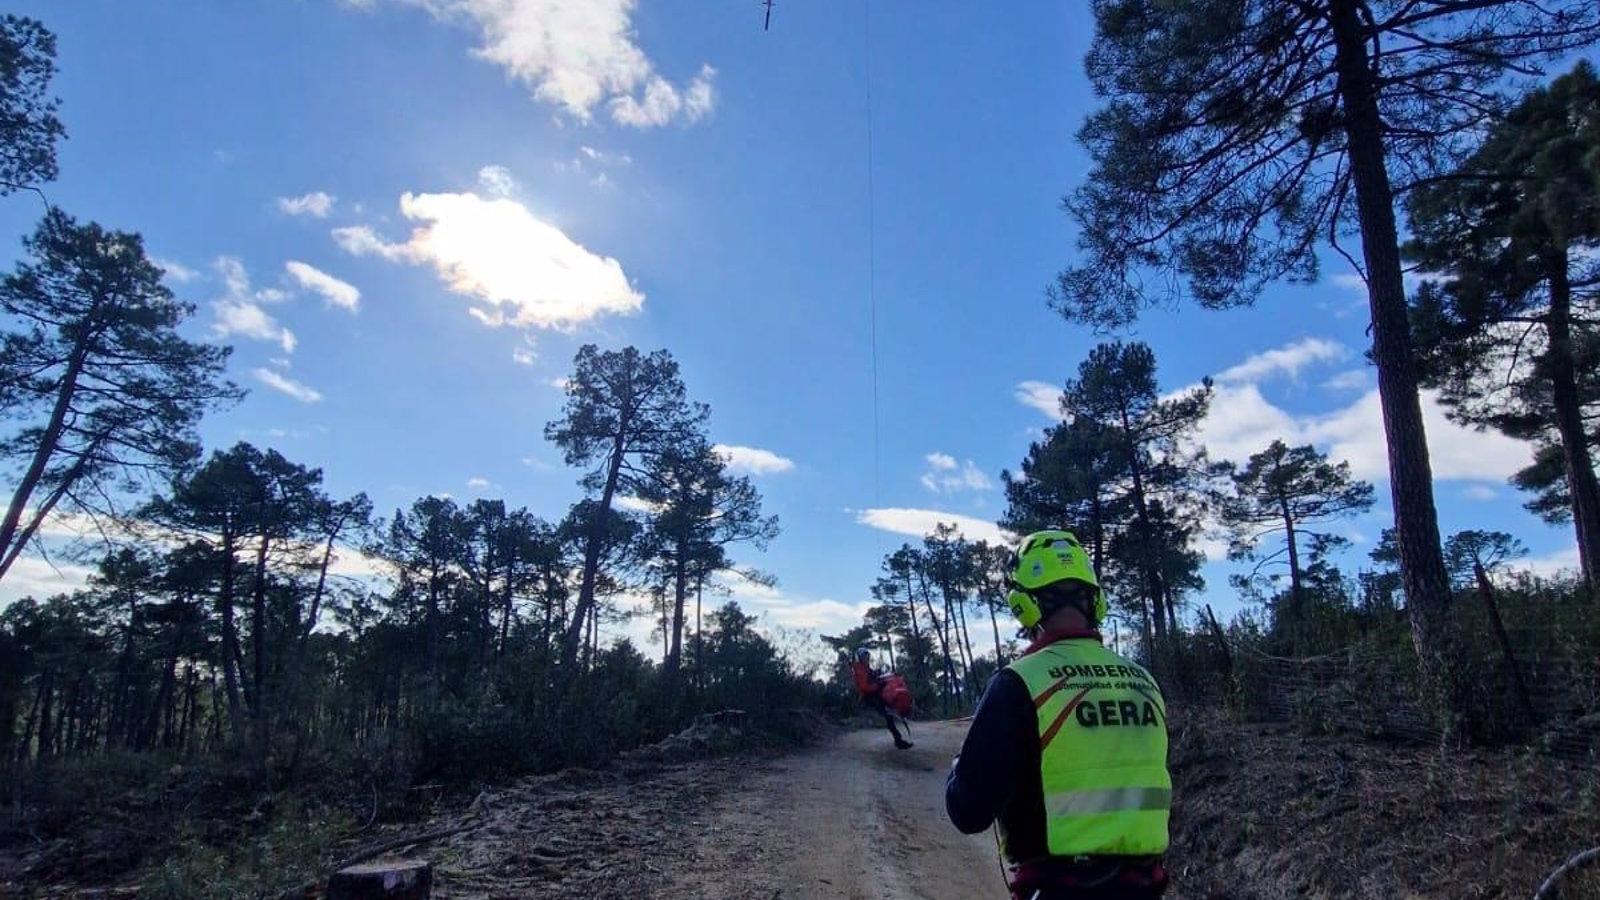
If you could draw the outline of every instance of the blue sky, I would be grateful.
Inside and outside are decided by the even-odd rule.
[[[770,552],[743,559],[778,576],[780,589],[741,598],[778,625],[838,629],[855,620],[882,553],[943,516],[992,521],[1003,508],[998,476],[1051,418],[1027,398],[1070,375],[1097,338],[1048,311],[1042,289],[1073,254],[1073,230],[1058,201],[1088,170],[1072,135],[1094,101],[1080,67],[1091,24],[1075,3],[869,5],[858,3],[781,3],[763,34],[758,4],[607,0],[563,6],[551,0],[305,0],[248,3],[13,2],[58,33],[62,113],[70,132],[50,199],[79,217],[142,232],[179,294],[198,303],[192,334],[233,343],[232,376],[252,394],[202,429],[212,448],[246,438],[323,469],[332,492],[367,491],[384,513],[425,493],[501,497],[555,519],[578,495],[575,476],[540,435],[564,399],[556,385],[580,343],[671,349],[694,396],[711,404],[713,438],[740,451],[785,530]],[[1315,442],[1381,482],[1382,445],[1365,348],[1364,297],[1341,262],[1316,287],[1277,287],[1254,309],[1212,314],[1189,309],[1148,314],[1136,335],[1154,345],[1169,389],[1219,375],[1219,402],[1205,433],[1215,455],[1243,456],[1276,437]],[[1429,416],[1444,529],[1499,528],[1519,534],[1547,571],[1572,559],[1570,534],[1528,516],[1503,478],[1529,458],[1522,445],[1453,428]],[[880,464],[874,476],[868,245],[874,246]],[[22,236],[41,212],[36,199],[17,195],[0,203],[0,234]],[[9,579],[0,595],[46,589],[61,580],[36,560]],[[1385,485],[1377,513],[1349,525],[1360,550],[1387,522]],[[1221,561],[1206,568],[1218,613],[1234,609]],[[873,204],[868,204],[868,90],[870,86]]]

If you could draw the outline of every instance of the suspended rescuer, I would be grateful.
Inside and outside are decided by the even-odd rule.
[[[1167,734],[1164,700],[1147,670],[1103,647],[1097,627],[1106,614],[1106,600],[1084,549],[1070,531],[1040,531],[1023,538],[1011,562],[1009,606],[1033,640],[1025,652],[991,679],[947,780],[946,811],[957,828],[970,835],[997,823],[1014,899],[1023,900],[1145,900],[1161,896],[1168,883],[1161,857],[1167,849],[1171,785],[1167,764]]]
[[[895,717],[888,707],[883,697],[884,675],[873,670],[870,664],[871,652],[867,647],[863,646],[856,649],[852,665],[852,672],[856,689],[864,705],[874,709],[883,717],[888,729],[893,737],[895,746],[900,749],[909,749],[914,745],[902,736],[895,721]]]

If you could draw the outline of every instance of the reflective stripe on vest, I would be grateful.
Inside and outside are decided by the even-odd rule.
[[[1038,723],[1048,851],[1053,856],[1154,856],[1167,850],[1171,784],[1166,765],[1167,748],[1166,715],[1158,687],[1145,670],[1107,650],[1094,639],[1070,639],[1057,642],[1021,657],[1008,666],[1024,680],[1034,701]]]

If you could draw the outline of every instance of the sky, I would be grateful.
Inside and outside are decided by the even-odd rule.
[[[1096,101],[1080,68],[1092,24],[1075,3],[815,2],[778,4],[765,33],[759,4],[650,0],[265,0],[252,3],[21,0],[11,11],[38,17],[59,36],[57,91],[68,132],[49,199],[79,218],[142,233],[175,292],[198,306],[186,333],[236,347],[228,368],[249,397],[202,423],[208,449],[247,440],[320,468],[333,495],[366,491],[383,514],[426,494],[499,497],[555,520],[580,494],[577,477],[541,434],[563,405],[561,382],[579,345],[671,350],[692,396],[711,404],[711,436],[759,487],[784,531],[768,552],[738,558],[778,577],[776,589],[738,588],[734,596],[774,627],[837,632],[859,621],[882,555],[945,520],[990,539],[1005,504],[999,478],[1056,417],[1055,395],[1099,337],[1048,310],[1043,289],[1074,257],[1073,226],[1059,204],[1090,168],[1073,135]],[[1379,504],[1343,528],[1358,559],[1389,521],[1383,445],[1360,279],[1332,257],[1318,285],[1273,287],[1251,310],[1153,310],[1131,335],[1152,345],[1169,391],[1215,376],[1217,396],[1201,434],[1214,457],[1242,460],[1277,438],[1315,444],[1378,485]],[[1426,400],[1442,529],[1493,528],[1518,534],[1546,573],[1575,562],[1570,531],[1538,522],[1504,480],[1531,458],[1525,444],[1453,426]],[[0,586],[0,602],[71,585],[82,568],[30,556]],[[0,262],[9,268],[42,209],[36,197],[0,199]],[[1210,541],[1205,600],[1224,616],[1236,610],[1220,541]]]

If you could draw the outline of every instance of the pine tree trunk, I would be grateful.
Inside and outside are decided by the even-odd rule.
[[[1581,403],[1576,381],[1571,333],[1571,287],[1568,275],[1569,260],[1565,247],[1560,247],[1549,261],[1550,309],[1547,321],[1548,349],[1542,362],[1551,383],[1554,417],[1560,441],[1582,573],[1586,583],[1593,589],[1600,581],[1600,492],[1583,425]]]
[[[684,631],[687,590],[687,574],[685,557],[687,553],[686,541],[680,538],[677,542],[674,576],[673,606],[671,612],[670,650],[668,656],[666,671],[670,681],[676,681],[681,665],[682,637]]]
[[[225,526],[221,537],[223,560],[222,579],[218,602],[222,626],[222,645],[220,649],[230,727],[235,739],[240,736],[242,728],[242,716],[239,686],[239,678],[236,662],[239,653],[237,630],[234,614],[234,598],[236,586],[236,564],[234,539],[231,524]]]
[[[914,643],[917,649],[916,665],[918,678],[925,684],[929,682],[929,674],[926,667],[926,662],[921,641],[921,634],[912,584],[909,571],[906,572],[905,581],[907,611]]]
[[[1132,481],[1132,495],[1135,506],[1136,521],[1142,534],[1148,538],[1150,532],[1148,506],[1143,480],[1143,469],[1139,461],[1138,448],[1133,444],[1131,424],[1127,410],[1124,406],[1121,415],[1124,437],[1128,444],[1128,466]],[[1167,643],[1167,624],[1164,606],[1165,584],[1160,572],[1151,563],[1145,566],[1146,588],[1154,622],[1156,644],[1164,648]],[[1155,665],[1157,657],[1156,648],[1152,647],[1152,668],[1160,668]]]
[[[600,503],[595,508],[586,542],[584,563],[578,600],[568,624],[563,642],[561,662],[564,671],[570,672],[576,661],[588,619],[595,602],[596,581],[602,548],[602,531],[616,491],[623,461],[624,438],[621,433],[629,426],[625,420],[614,441]]]
[[[257,740],[263,748],[266,742],[267,672],[266,657],[266,573],[270,539],[264,529],[260,536],[256,556],[252,598],[251,626],[252,630],[252,679],[253,691],[247,692],[250,703],[252,719],[257,730]]]
[[[998,627],[996,609],[996,604],[991,602],[987,603],[994,635],[994,639],[995,655],[997,666],[1004,666],[1004,661],[1002,651],[1001,639]]]
[[[954,686],[954,673],[949,646],[949,642],[946,635],[946,625],[940,622],[932,606],[930,592],[926,590],[924,584],[923,599],[931,622],[939,641],[939,648],[944,659],[945,680],[941,690],[945,714],[949,714],[951,706],[951,692]]]
[[[1289,600],[1289,618],[1291,655],[1298,655],[1304,648],[1300,638],[1306,626],[1304,619],[1305,607],[1303,600],[1301,569],[1293,517],[1289,509],[1286,497],[1279,495],[1280,512],[1284,525],[1291,580]]]
[[[1427,443],[1416,377],[1391,188],[1383,147],[1383,125],[1378,108],[1367,40],[1360,17],[1360,0],[1329,0],[1329,13],[1334,36],[1339,90],[1367,276],[1373,346],[1387,445],[1390,481],[1402,575],[1414,644],[1431,703],[1448,730],[1453,730],[1453,718],[1468,715],[1467,689],[1449,615],[1450,583],[1441,552]]]
[[[1532,722],[1534,718],[1534,708],[1530,692],[1522,677],[1522,672],[1500,614],[1494,588],[1482,563],[1475,559],[1473,564],[1474,576],[1480,598],[1483,602],[1493,632],[1501,648],[1506,669],[1520,701],[1525,721]]]
[[[73,349],[57,391],[57,398],[29,465],[14,493],[4,519],[0,523],[0,580],[4,577],[16,555],[10,551],[17,539],[22,516],[49,463],[57,448],[76,392],[78,380],[87,359],[89,344],[95,332],[86,328]]]

